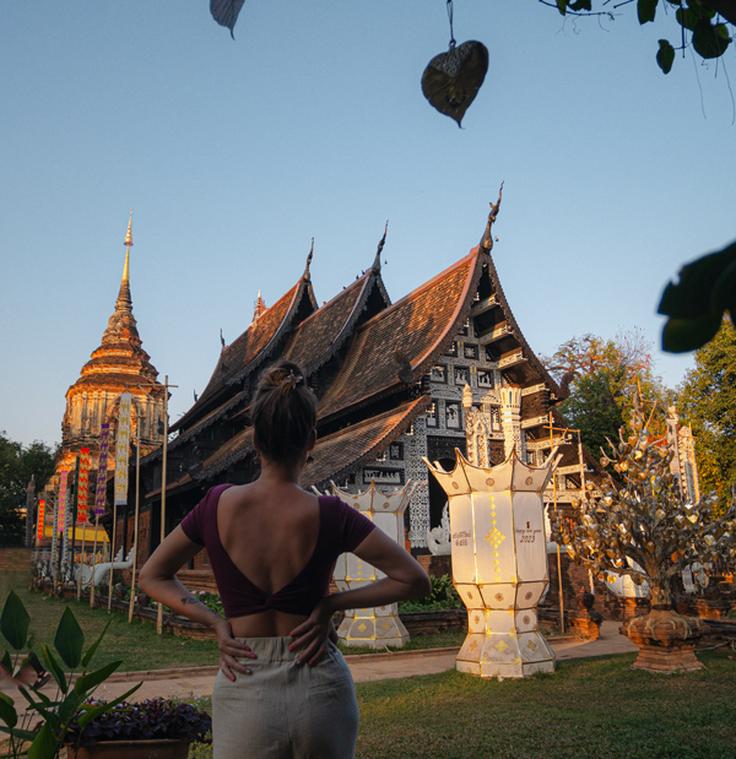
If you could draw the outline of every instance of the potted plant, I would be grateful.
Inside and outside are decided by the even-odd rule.
[[[715,497],[708,496],[695,502],[689,499],[672,466],[673,450],[665,440],[652,436],[637,404],[628,433],[621,427],[617,444],[610,442],[610,452],[604,452],[600,464],[608,470],[598,493],[592,485],[580,505],[575,522],[557,518],[557,527],[571,555],[590,567],[604,580],[610,575],[629,575],[637,586],[647,584],[652,608],[648,615],[632,618],[621,629],[640,649],[634,667],[651,671],[668,672],[694,670],[703,666],[695,656],[694,645],[703,632],[702,621],[677,613],[673,608],[675,579],[685,570],[700,565],[705,572],[736,557],[736,504],[726,514],[718,515],[714,512]]]
[[[110,709],[100,713],[82,727],[73,723],[67,735],[69,743],[67,751],[68,759],[175,759],[186,759],[191,742],[210,743],[211,719],[208,713],[191,704],[174,699],[155,698],[136,703],[122,702]]]
[[[141,684],[136,685],[119,698],[108,703],[91,703],[94,692],[123,662],[114,660],[95,670],[88,669],[105,635],[109,622],[89,648],[84,650],[85,637],[70,607],[65,609],[56,630],[52,646],[44,645],[37,651],[31,648],[29,630],[30,618],[21,600],[15,592],[11,591],[0,614],[0,631],[8,646],[0,660],[0,679],[14,686],[28,704],[19,715],[13,698],[0,691],[0,735],[6,735],[2,756],[15,758],[26,755],[31,759],[55,759],[61,751],[72,723],[83,726],[131,695]],[[41,690],[51,676],[58,688],[52,698]]]

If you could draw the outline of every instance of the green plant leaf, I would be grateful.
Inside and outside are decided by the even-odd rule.
[[[736,256],[734,256],[734,260],[726,267],[717,279],[711,294],[711,309],[714,313],[719,310],[729,310],[734,321],[736,321]]]
[[[680,353],[696,350],[710,341],[718,331],[722,323],[722,314],[716,317],[710,315],[692,319],[669,318],[664,327],[662,334],[662,347],[665,352]]]
[[[9,676],[12,676],[13,670],[13,663],[9,653],[6,649],[0,661],[0,666],[7,672]]]
[[[0,616],[0,632],[14,650],[19,650],[23,649],[27,641],[30,618],[19,596],[12,590],[7,598]]]
[[[74,690],[78,692],[88,692],[104,681],[108,677],[122,664],[122,660],[118,660],[109,663],[94,671],[80,676],[76,681],[74,685]]]
[[[654,22],[658,0],[637,0],[637,11],[639,23],[644,24],[648,22]]]
[[[683,319],[703,317],[707,315],[716,316],[716,311],[724,309],[724,303],[714,298],[714,292],[720,279],[736,260],[736,240],[722,250],[707,254],[686,264],[679,270],[677,283],[669,282],[663,291],[657,313],[668,316]]]
[[[100,644],[110,625],[112,620],[108,619],[99,636],[95,641],[88,649],[85,653],[82,659],[82,664],[85,668],[90,663]]]
[[[48,724],[44,723],[40,729],[28,750],[28,759],[54,759],[59,748],[59,743],[55,738]]]
[[[656,56],[656,62],[664,74],[668,74],[670,71],[673,65],[675,57],[675,51],[672,45],[665,39],[659,39],[659,47]]]
[[[695,50],[702,58],[707,59],[717,58],[724,54],[728,47],[731,41],[726,28],[724,24],[713,25],[706,19],[701,19],[695,26],[692,37],[692,43]],[[724,31],[719,30],[719,27],[723,27]]]
[[[52,674],[61,691],[65,694],[68,690],[68,684],[63,670],[54,656],[49,646],[44,646],[43,651],[43,660],[45,668]]]
[[[59,622],[54,639],[54,645],[65,664],[70,668],[75,668],[80,664],[83,645],[84,643],[84,635],[73,613],[69,607],[66,607]]]
[[[569,9],[576,11],[592,11],[592,0],[575,0],[575,2],[569,4]]]
[[[564,16],[566,13],[569,0],[556,0],[556,3],[559,13]]]
[[[4,693],[0,692],[0,718],[9,728],[13,728],[17,723],[17,713],[12,699]]]

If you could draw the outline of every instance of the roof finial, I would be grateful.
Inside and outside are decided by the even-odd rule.
[[[306,261],[306,264],[304,272],[304,279],[309,280],[311,277],[310,268],[311,264],[314,254],[314,244],[316,238],[312,237],[310,247]]]
[[[254,307],[254,312],[252,321],[255,322],[258,320],[267,309],[267,307],[264,301],[262,296],[261,289],[259,289]]]
[[[492,250],[494,242],[492,232],[492,228],[497,218],[501,205],[504,183],[502,180],[499,190],[498,200],[494,203],[490,203],[490,209],[485,231],[481,242],[481,246],[488,254]]]
[[[126,233],[124,240],[124,244],[126,249],[122,279],[122,282],[129,282],[129,271],[130,249],[133,245],[132,230],[132,208],[130,211],[129,220]]]
[[[387,218],[385,225],[383,234],[378,244],[377,249],[372,267],[374,272],[379,272],[381,268],[381,254],[385,245],[387,235],[388,225],[388,220]]]

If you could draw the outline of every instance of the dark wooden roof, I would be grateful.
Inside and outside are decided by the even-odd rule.
[[[388,445],[405,432],[416,417],[430,405],[432,399],[428,396],[420,396],[393,409],[347,427],[319,440],[312,454],[313,461],[307,464],[301,482],[306,486],[320,483],[331,477],[338,477],[346,471],[374,458]],[[254,452],[252,428],[248,427],[234,436],[203,462],[202,477],[213,478],[241,461]]]
[[[327,418],[356,405],[366,403],[371,399],[405,383],[399,376],[415,381],[421,378],[438,355],[447,349],[470,310],[472,298],[484,263],[489,257],[477,246],[465,257],[390,307],[380,312],[359,328],[338,377],[322,399],[319,411],[320,417]]]
[[[371,268],[361,276],[299,324],[291,337],[282,357],[299,365],[308,377],[327,361],[346,343],[363,311],[372,292],[377,289],[381,295],[381,306],[386,308],[390,304],[378,270]]]
[[[338,479],[347,472],[374,459],[409,428],[414,419],[431,405],[431,397],[424,395],[416,399],[406,402],[391,410],[347,427],[319,440],[312,454],[312,461],[308,463],[303,473],[302,482],[305,486],[317,485],[331,478]]]
[[[196,421],[217,405],[226,400],[226,388],[242,379],[269,358],[274,348],[293,326],[300,305],[306,298],[313,311],[317,307],[310,280],[306,276],[301,278],[298,282],[270,307],[237,338],[223,349],[208,384],[198,399],[188,411],[172,426],[172,430],[184,428]]]

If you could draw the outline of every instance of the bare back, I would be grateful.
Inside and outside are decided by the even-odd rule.
[[[301,571],[309,561],[315,549],[320,526],[319,503],[316,497],[292,483],[270,485],[257,481],[250,484],[228,488],[221,494],[217,510],[217,528],[222,545],[233,563],[253,584],[269,595],[275,593],[289,584]],[[273,610],[230,619],[234,636],[241,637],[284,636],[304,620],[306,616]]]

